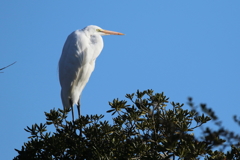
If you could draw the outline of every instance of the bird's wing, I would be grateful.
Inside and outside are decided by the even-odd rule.
[[[59,63],[59,78],[61,86],[67,89],[68,88],[70,88],[73,82],[76,78],[77,74],[81,68],[88,60],[86,59],[87,57],[87,48],[89,48],[88,45],[87,38],[84,38],[84,37],[83,33],[74,31],[76,32],[74,32],[68,36],[63,48],[61,57]]]

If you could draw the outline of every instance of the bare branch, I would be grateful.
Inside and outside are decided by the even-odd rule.
[[[1,70],[2,70],[16,63],[16,60],[15,62],[5,67],[1,68],[0,69]],[[1,73],[2,73],[4,72],[0,72]]]

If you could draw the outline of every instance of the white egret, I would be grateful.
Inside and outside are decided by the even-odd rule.
[[[99,27],[94,25],[90,25],[81,30],[77,30],[71,33],[68,37],[64,45],[61,56],[59,62],[59,77],[61,88],[61,95],[62,103],[65,110],[71,107],[73,121],[74,119],[74,114],[73,109],[74,105],[77,105],[79,119],[80,117],[80,96],[94,69],[96,59],[99,55],[103,48],[103,41],[101,36],[106,35],[125,35],[122,33],[105,30]]]

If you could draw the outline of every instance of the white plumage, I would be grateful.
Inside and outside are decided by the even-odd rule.
[[[64,109],[72,107],[72,115],[74,120],[73,106],[77,104],[78,110],[78,114],[80,117],[80,96],[94,69],[96,59],[99,55],[103,48],[103,44],[102,35],[108,35],[112,34],[117,35],[123,35],[122,33],[104,30],[97,26],[91,25],[81,30],[77,30],[71,33],[68,37],[64,45],[61,56],[59,62],[59,77],[61,88],[61,96],[62,102]]]

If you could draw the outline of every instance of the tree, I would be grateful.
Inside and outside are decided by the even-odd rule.
[[[214,118],[212,112],[206,116],[197,112],[196,108],[193,103],[191,98],[189,98],[189,104],[192,110],[183,109],[183,104],[172,102],[162,93],[158,93],[154,94],[153,90],[147,90],[142,92],[138,91],[134,94],[127,94],[126,97],[129,101],[116,99],[108,103],[112,108],[106,112],[113,114],[113,123],[103,120],[104,115],[89,115],[83,116],[73,122],[66,119],[70,110],[51,110],[50,113],[45,113],[47,121],[43,124],[35,124],[24,129],[31,134],[29,141],[22,146],[21,150],[15,149],[19,154],[13,160],[33,159],[110,159],[165,159],[199,159],[204,156],[207,159],[240,159],[240,144],[232,144],[230,151],[226,153],[222,151],[213,151],[216,146],[223,146],[226,140],[221,138],[219,132],[214,132],[209,129],[203,129],[203,135],[199,138],[195,137],[193,131]],[[53,125],[56,130],[52,133],[47,131],[48,125]],[[239,139],[235,136],[234,138]]]

